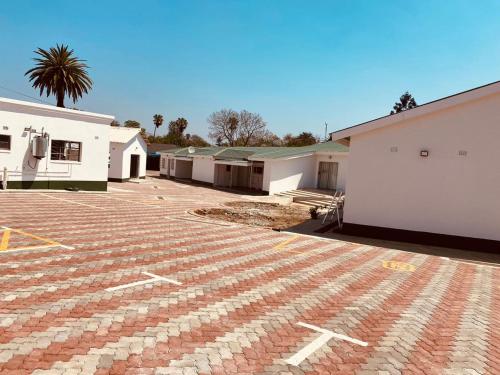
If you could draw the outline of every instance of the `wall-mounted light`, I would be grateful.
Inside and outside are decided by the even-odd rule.
[[[467,156],[467,151],[465,150],[459,150],[458,153],[459,156]]]
[[[420,152],[420,156],[423,157],[428,157],[429,155],[429,151],[427,150],[421,150]]]
[[[390,152],[398,152],[398,147],[397,146],[393,146],[390,148]]]
[[[7,130],[10,128],[7,126],[3,126],[3,130]]]

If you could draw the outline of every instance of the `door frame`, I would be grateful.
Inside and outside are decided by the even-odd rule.
[[[139,178],[140,174],[140,155],[136,154],[131,154],[130,156],[130,160],[129,177],[132,178]],[[133,176],[133,169],[134,161],[133,163],[134,158],[136,160],[135,167],[135,172]]]
[[[329,190],[337,190],[338,178],[339,163],[334,161],[319,161],[318,164],[317,181],[316,186],[318,189]],[[328,164],[328,172],[329,176],[325,187],[320,187],[321,179],[321,163]]]

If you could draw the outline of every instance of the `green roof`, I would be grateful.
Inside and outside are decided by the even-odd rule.
[[[209,147],[202,147],[192,148],[193,152],[189,153],[189,148],[180,148],[172,150],[168,150],[167,153],[171,153],[179,157],[207,156],[211,156],[216,160],[251,160],[288,158],[298,156],[319,152],[349,152],[349,147],[330,141],[307,146],[297,147]]]

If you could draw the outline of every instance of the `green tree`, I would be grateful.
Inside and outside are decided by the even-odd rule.
[[[121,125],[119,121],[115,120],[113,120],[110,125],[114,127],[120,127]]]
[[[39,47],[35,52],[39,57],[32,59],[36,62],[35,67],[26,72],[25,76],[29,75],[29,80],[35,89],[39,89],[41,96],[45,90],[47,97],[55,94],[58,107],[64,107],[64,100],[66,95],[70,97],[74,103],[91,89],[93,83],[88,75],[85,60],[82,60],[73,55],[74,51],[69,49],[68,45],[58,44],[47,51]]]
[[[286,134],[283,138],[283,145],[289,147],[294,147],[312,145],[318,143],[319,141],[318,137],[315,137],[312,133],[308,132],[303,132],[298,135],[299,136],[294,136],[291,134]]]
[[[141,128],[141,124],[137,121],[133,120],[126,120],[124,123],[124,127],[133,128]]]
[[[153,122],[155,126],[154,131],[153,137],[157,136],[156,135],[156,130],[163,124],[164,120],[163,115],[159,114],[155,114],[153,117]]]
[[[204,139],[200,136],[195,134],[193,134],[188,137],[188,134],[186,134],[186,142],[185,146],[202,147],[206,147],[211,145]]]
[[[396,113],[399,113],[406,110],[414,108],[418,106],[415,100],[411,94],[407,91],[400,97],[399,102],[394,103],[393,110],[389,113],[392,115]]]
[[[182,137],[188,125],[188,121],[184,118],[178,118],[178,119],[174,121],[170,121],[169,126],[169,134],[176,135]]]

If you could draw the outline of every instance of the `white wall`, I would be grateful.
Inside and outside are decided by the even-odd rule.
[[[120,143],[110,142],[110,160],[111,162],[109,172],[109,178],[126,179],[130,178],[130,169],[131,155],[139,155],[139,177],[146,177],[146,171],[147,146],[141,136],[137,134],[127,143]]]
[[[471,237],[500,240],[500,148],[498,144],[500,137],[500,95],[495,95],[379,129],[352,137],[349,156],[349,172],[346,190],[345,222],[375,226]],[[422,149],[428,150],[430,155],[426,158],[419,156]],[[460,150],[467,151],[467,156],[459,156]],[[390,151],[397,146],[397,152]]]
[[[214,173],[215,165],[213,160],[208,158],[199,158],[197,157],[193,159],[192,179],[194,180],[212,184],[214,183]]]
[[[270,195],[303,187],[314,187],[315,179],[316,157],[312,155],[303,157],[286,160],[279,160],[265,161],[264,172],[264,190],[268,189]]]
[[[161,153],[160,151],[160,175],[163,176],[174,176],[175,170],[175,165],[173,157],[172,157],[167,154]],[[173,164],[174,168],[170,172],[169,169],[169,165],[168,160],[170,159]],[[164,158],[164,165],[162,161]]]
[[[50,106],[38,105],[25,102],[0,99],[0,134],[11,135],[11,151],[0,150],[0,170],[7,166],[9,181],[107,181],[108,169],[109,138],[108,127],[113,117],[97,115],[93,116],[88,113],[55,108]],[[30,135],[24,128],[31,127],[40,133],[42,129],[49,134],[51,140],[61,140],[81,142],[81,161],[61,161],[51,160],[49,143],[46,157],[38,161],[31,156]],[[30,134],[32,139],[35,134]]]

